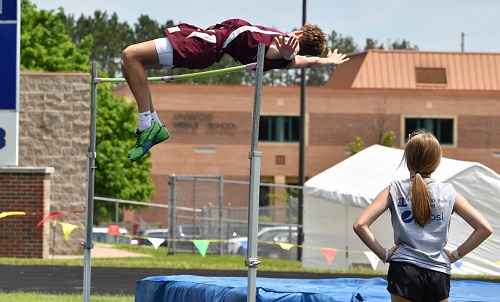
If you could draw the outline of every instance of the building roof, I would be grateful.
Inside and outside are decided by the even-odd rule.
[[[365,52],[351,55],[348,62],[338,66],[325,86],[332,88],[361,88],[384,89],[430,89],[453,90],[500,90],[500,53],[437,52],[429,52],[402,50],[384,50],[372,49]]]

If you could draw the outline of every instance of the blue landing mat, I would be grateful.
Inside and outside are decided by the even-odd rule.
[[[390,301],[390,297],[386,289],[387,283],[383,278],[371,278],[305,279],[257,278],[256,302],[269,302],[273,301],[284,302],[356,302],[360,301],[375,302]],[[175,276],[162,276],[150,277],[139,280],[137,284],[135,302],[247,302],[247,277],[206,277],[186,275],[177,275]],[[500,284],[480,281],[458,281],[452,280],[450,300],[454,302],[477,301],[500,301]]]

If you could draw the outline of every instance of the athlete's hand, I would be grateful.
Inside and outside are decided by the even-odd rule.
[[[450,260],[451,263],[453,263],[457,261],[457,258],[456,260],[452,253],[453,252],[447,249],[443,249],[443,252],[447,255]]]
[[[346,58],[346,54],[339,53],[338,50],[339,49],[336,49],[332,52],[330,48],[328,48],[327,58],[331,59],[333,63],[338,65],[343,63],[349,60],[349,58]]]
[[[297,39],[292,37],[284,36],[279,36],[274,39],[277,48],[285,59],[289,60],[293,60],[293,59],[298,52],[299,48],[298,49],[299,44]]]
[[[388,250],[388,259],[390,260],[392,257],[394,253],[401,245],[401,244],[397,245],[396,245],[392,247]]]

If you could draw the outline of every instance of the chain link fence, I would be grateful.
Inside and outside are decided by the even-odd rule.
[[[116,206],[116,225],[120,224],[119,219],[119,210],[120,204],[129,204],[147,206],[158,212],[165,213],[158,216],[165,217],[161,224],[169,227],[165,229],[157,229],[158,222],[154,223],[140,219],[141,231],[127,235],[129,240],[137,242],[142,245],[151,245],[149,238],[166,238],[165,242],[160,245],[168,247],[168,252],[172,254],[181,253],[199,253],[200,249],[195,245],[202,243],[206,245],[206,253],[224,255],[231,254],[246,255],[248,229],[249,195],[249,181],[226,180],[222,175],[170,175],[168,182],[169,189],[168,204],[158,204],[116,199],[96,196],[95,200],[101,202],[114,202]],[[258,255],[262,257],[297,260],[298,235],[298,196],[302,187],[298,186],[261,183],[259,192]]]
[[[248,232],[249,188],[249,182],[230,180],[225,180],[223,176],[195,175],[169,175],[169,240],[168,244],[170,253],[197,252],[194,242],[198,240],[204,240],[209,242],[207,253],[232,254],[241,254],[246,253],[246,237]],[[298,202],[296,197],[301,187],[295,186],[270,184],[260,183],[259,229],[259,242],[261,254],[276,258],[292,258],[296,255],[297,239]]]

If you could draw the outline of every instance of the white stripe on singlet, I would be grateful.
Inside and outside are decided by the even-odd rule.
[[[262,33],[262,34],[279,35],[280,33],[272,31],[264,30],[254,26],[242,26],[237,29],[231,33],[223,44],[222,49],[223,49],[239,35],[243,32],[248,31]]]
[[[201,39],[205,40],[211,43],[216,43],[216,36],[214,35],[210,35],[206,33],[196,32],[198,31],[194,31],[186,38],[197,37]]]

